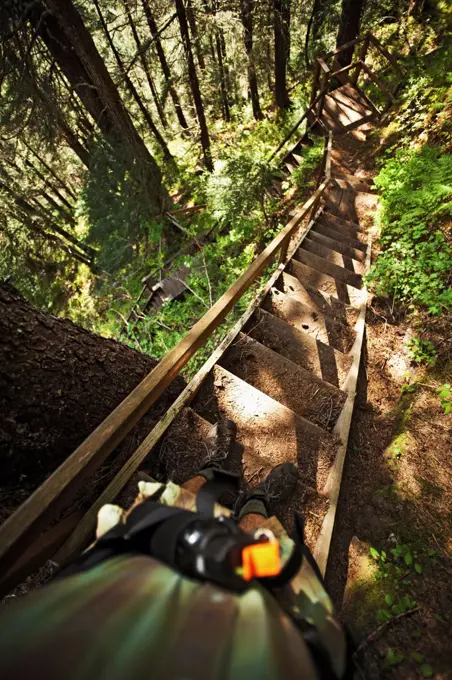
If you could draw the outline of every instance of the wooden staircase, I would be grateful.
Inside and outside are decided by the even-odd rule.
[[[243,469],[243,487],[251,488],[264,478],[273,466],[285,461],[297,463],[300,471],[298,487],[292,498],[278,509],[278,515],[289,527],[294,509],[303,514],[306,522],[306,536],[324,572],[328,553],[350,421],[363,336],[366,295],[362,278],[370,263],[370,245],[366,228],[348,218],[357,219],[352,207],[358,195],[371,194],[370,186],[350,173],[347,181],[333,179],[316,216],[303,232],[292,255],[236,338],[217,359],[189,408],[184,409],[168,430],[160,448],[165,477],[181,483],[191,474],[195,474],[205,456],[209,429],[219,418],[230,418],[236,422],[238,429],[238,454],[231,459],[231,469]]]

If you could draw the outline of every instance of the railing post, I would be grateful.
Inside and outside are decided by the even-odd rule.
[[[285,264],[285,263],[287,256],[288,249],[290,241],[290,237],[289,236],[283,243],[280,250],[279,260],[279,264]]]
[[[319,100],[317,116],[320,119],[322,115],[323,111],[324,104],[330,77],[329,73],[324,73],[323,81],[321,86],[322,90],[320,100]]]
[[[311,97],[310,104],[310,108],[313,106],[316,99],[317,91],[319,89],[320,71],[320,64],[317,58],[315,61],[314,72],[314,76]]]
[[[351,79],[351,84],[356,87],[360,73],[362,68],[362,64],[364,64],[369,46],[370,40],[370,33],[367,33],[363,43],[360,50],[358,59],[359,63],[358,64],[355,72]]]

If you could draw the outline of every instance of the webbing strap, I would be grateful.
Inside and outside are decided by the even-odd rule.
[[[206,482],[198,491],[196,501],[197,505],[197,509],[201,514],[213,517],[215,504],[225,492],[230,492],[237,491],[239,486],[239,475],[214,468],[209,469],[209,478]]]

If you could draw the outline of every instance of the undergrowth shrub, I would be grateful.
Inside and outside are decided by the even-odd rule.
[[[436,315],[452,306],[452,291],[450,287],[452,250],[447,239],[447,224],[452,214],[452,157],[442,153],[441,149],[426,146],[419,150],[399,150],[394,157],[385,162],[374,182],[381,192],[382,206],[378,217],[381,228],[380,242],[382,249],[367,279],[374,284],[377,294],[388,294],[406,303],[413,309],[417,307],[426,308],[429,313]]]

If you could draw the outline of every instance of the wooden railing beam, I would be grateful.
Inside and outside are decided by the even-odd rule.
[[[369,77],[379,88],[383,92],[393,101],[395,99],[393,94],[391,91],[371,69],[364,62],[361,67]]]
[[[367,54],[370,42],[370,33],[367,33],[362,44],[359,55],[356,70],[352,77],[351,81],[352,85],[356,87],[361,71],[362,65],[365,61]]]
[[[397,61],[394,57],[381,43],[372,33],[369,33],[370,40],[374,45],[386,59],[390,62],[393,67],[402,78],[406,75],[404,71],[397,62]]]

